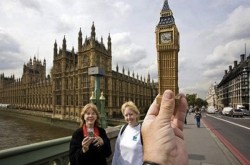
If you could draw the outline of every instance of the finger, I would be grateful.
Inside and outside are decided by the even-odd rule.
[[[176,113],[173,119],[173,124],[181,130],[183,130],[184,120],[185,122],[185,117],[187,109],[187,102],[186,98],[184,94],[180,94],[179,106],[176,109]]]
[[[175,104],[174,93],[170,90],[166,90],[163,94],[161,103],[160,110],[158,117],[170,122],[171,120],[172,115],[173,115]]]
[[[97,138],[96,140],[95,138],[92,142],[93,144],[94,142],[94,144],[98,142]]]
[[[159,112],[159,105],[158,105],[156,100],[157,98],[157,96],[152,104],[151,104],[149,109],[144,119],[145,120],[151,119],[153,117],[157,116]]]
[[[95,141],[94,146],[98,146],[99,144],[100,143],[96,142]]]
[[[89,137],[85,137],[82,141],[82,143],[86,143],[89,139]]]
[[[96,140],[92,140],[94,141],[92,142],[94,145],[95,146],[100,146],[100,142],[98,138],[94,139]]]
[[[93,139],[89,139],[87,142],[87,145],[90,145],[93,141]]]

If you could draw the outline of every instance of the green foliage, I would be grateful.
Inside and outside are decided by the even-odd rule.
[[[188,104],[188,106],[192,106],[195,107],[196,106],[200,108],[203,106],[207,107],[208,104],[207,101],[200,98],[197,98],[197,94],[187,94],[186,97]]]

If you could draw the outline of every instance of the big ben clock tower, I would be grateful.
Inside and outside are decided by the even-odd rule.
[[[177,28],[175,24],[175,22],[172,11],[169,7],[168,0],[164,0],[164,4],[160,14],[160,20],[156,28],[155,35],[156,33],[156,45],[157,51],[158,73],[158,90],[160,95],[160,99],[165,90],[168,89],[172,90],[175,94],[176,96],[179,92],[178,83],[178,63],[179,41],[179,33]]]

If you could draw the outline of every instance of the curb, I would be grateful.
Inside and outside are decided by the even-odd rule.
[[[215,130],[206,120],[207,119],[202,118],[202,122],[203,124],[209,132],[210,134],[213,138],[218,146],[224,154],[227,159],[228,159],[230,163],[231,161],[231,165],[242,165],[236,157],[229,149],[222,139],[218,137],[218,134],[220,134],[216,131]]]

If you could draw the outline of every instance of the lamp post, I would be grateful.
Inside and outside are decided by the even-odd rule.
[[[105,75],[105,71],[101,68],[97,67],[91,67],[89,68],[88,69],[88,74],[95,77],[95,90],[96,91],[92,92],[92,96],[90,98],[90,102],[94,103],[97,107],[100,113],[101,117],[101,126],[104,128],[106,128],[107,124],[106,123],[106,115],[104,107],[105,107],[105,99],[102,92],[102,96],[100,96],[100,78]]]
[[[99,99],[101,104],[101,124],[103,128],[106,128],[107,126],[106,114],[105,109],[105,97],[103,96],[103,92],[101,92],[101,95]]]

